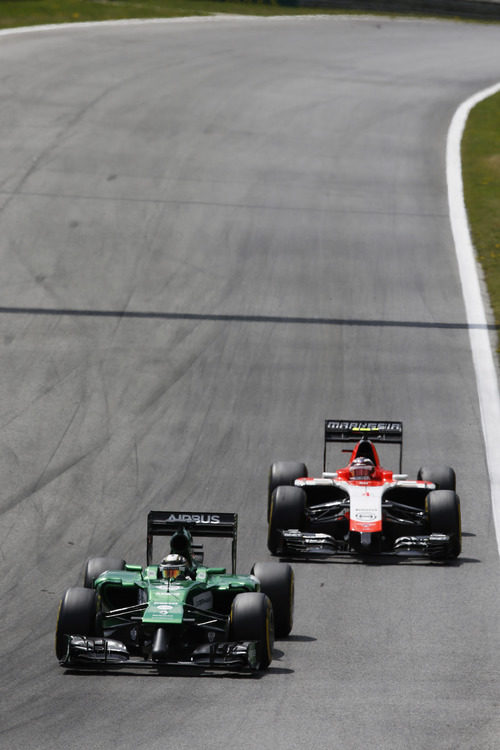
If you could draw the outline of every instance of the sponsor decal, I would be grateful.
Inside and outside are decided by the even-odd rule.
[[[215,525],[220,523],[220,515],[208,513],[205,514],[201,513],[192,514],[188,513],[171,513],[166,521],[171,522],[186,523],[205,524],[211,524]]]
[[[377,513],[373,511],[358,511],[355,515],[355,519],[361,521],[372,521],[377,520]]]
[[[357,421],[327,421],[327,430],[338,432],[344,431],[365,432],[380,432],[389,433],[387,432],[401,434],[402,430],[402,424],[399,422],[379,422]]]
[[[156,608],[162,614],[166,614],[172,610],[174,608],[173,605],[163,604],[158,604]]]
[[[350,530],[362,532],[375,532],[382,531],[382,507],[381,502],[382,488],[378,488],[373,492],[368,491],[363,488],[353,488],[350,495]]]

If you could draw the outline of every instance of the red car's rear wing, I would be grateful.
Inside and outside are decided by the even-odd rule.
[[[373,442],[377,442],[391,444],[399,444],[400,448],[399,471],[402,472],[403,432],[403,423],[398,421],[358,420],[348,420],[330,419],[325,421],[323,471],[326,471],[326,466],[327,444],[334,442],[345,442],[356,443],[364,438]]]
[[[232,538],[232,573],[236,574],[237,538],[237,524],[238,516],[234,513],[196,512],[175,511],[150,511],[147,520],[147,566],[151,565],[153,557],[153,536],[170,536],[180,529],[184,528],[194,537]]]

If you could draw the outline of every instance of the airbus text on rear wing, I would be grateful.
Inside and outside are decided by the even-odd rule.
[[[153,557],[153,536],[171,536],[177,531],[182,528],[186,529],[194,537],[232,538],[232,563],[233,575],[236,571],[237,539],[237,528],[238,516],[234,513],[197,512],[181,511],[150,511],[147,520],[147,565],[151,564]]]

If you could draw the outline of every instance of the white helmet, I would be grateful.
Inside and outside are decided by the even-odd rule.
[[[175,554],[169,554],[160,561],[159,568],[159,577],[168,580],[173,580],[177,579],[181,580],[185,580],[188,566],[188,562],[186,558],[181,555]]]

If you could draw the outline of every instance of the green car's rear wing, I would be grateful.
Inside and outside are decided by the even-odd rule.
[[[340,442],[356,443],[364,438],[373,442],[378,442],[388,444],[399,444],[400,448],[399,455],[399,471],[402,472],[403,438],[403,423],[398,421],[358,420],[346,420],[330,419],[325,421],[323,468],[326,472],[327,443]]]
[[[171,536],[181,529],[186,529],[194,537],[232,538],[232,573],[236,575],[237,541],[237,525],[238,515],[233,513],[196,512],[174,511],[150,511],[147,520],[147,566],[151,565],[153,557],[153,536]]]

